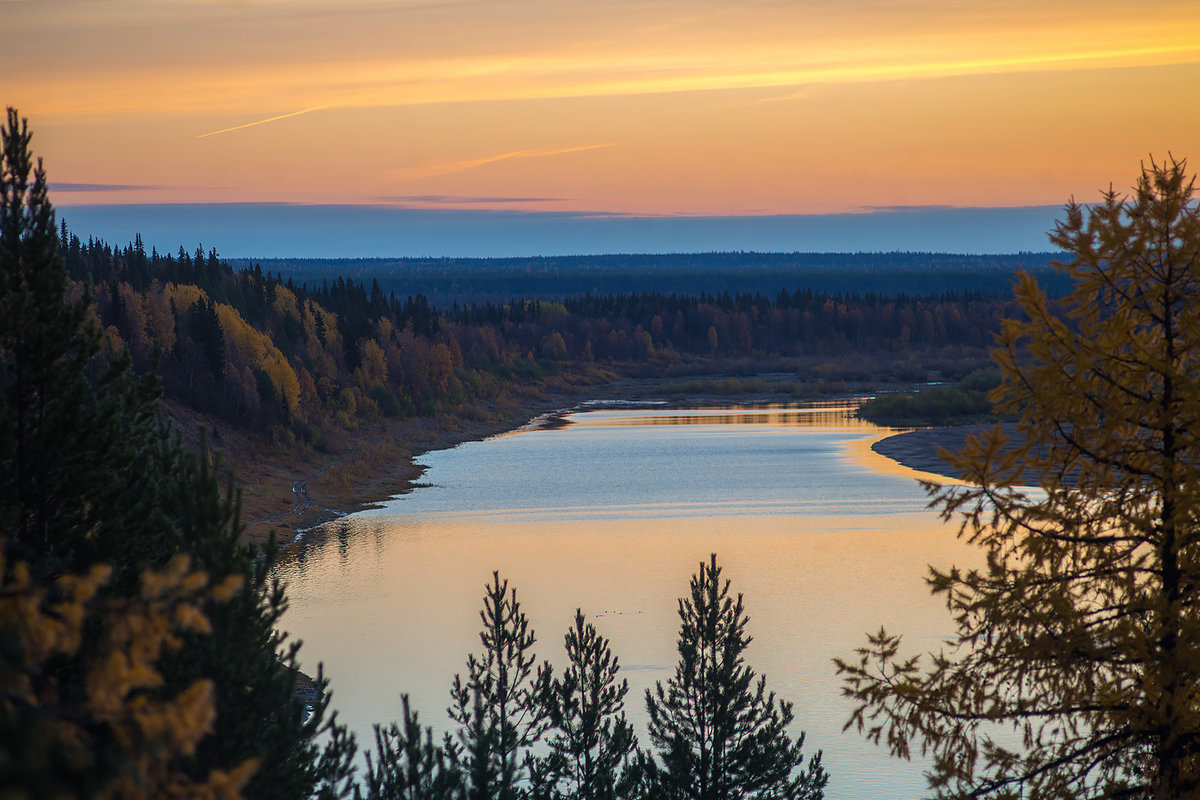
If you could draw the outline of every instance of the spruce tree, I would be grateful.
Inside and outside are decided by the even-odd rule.
[[[679,599],[680,632],[678,644],[680,659],[666,688],[659,681],[654,691],[646,690],[650,738],[658,751],[658,760],[648,762],[652,797],[674,800],[713,800],[756,799],[820,800],[827,780],[819,751],[804,767],[803,733],[793,742],[787,730],[793,719],[792,705],[767,692],[765,676],[755,681],[755,672],[744,663],[743,653],[752,639],[746,632],[747,620],[741,595],[730,596],[730,581],[720,582],[721,570],[713,553],[708,564],[701,562],[699,573],[690,580],[690,597]]]
[[[550,668],[547,664],[537,667],[532,648],[536,640],[513,590],[494,571],[492,583],[485,588],[484,607],[479,613],[484,627],[480,634],[482,654],[469,654],[466,678],[455,676],[451,693],[452,703],[447,714],[460,725],[456,743],[447,736],[446,747],[450,756],[463,772],[469,800],[512,800],[522,796],[521,784],[529,772],[530,747],[539,741],[547,727],[546,710],[539,701],[550,681]]]
[[[198,779],[213,770],[234,770],[254,758],[260,767],[246,791],[246,797],[308,798],[344,773],[353,748],[350,739],[327,718],[323,701],[309,717],[295,694],[295,647],[287,647],[277,627],[287,599],[268,573],[271,553],[241,544],[238,496],[206,453],[189,453],[159,414],[157,381],[134,374],[127,351],[109,346],[92,318],[90,291],[71,298],[43,168],[33,168],[28,127],[11,108],[1,133],[3,158],[0,174],[0,472],[0,532],[7,563],[24,562],[38,579],[84,572],[99,563],[110,565],[113,577],[103,588],[105,599],[139,598],[144,571],[161,568],[182,553],[215,584],[237,576],[244,587],[233,599],[204,608],[212,631],[184,636],[182,648],[164,657],[159,665],[167,694],[209,679],[215,687],[217,735],[201,740],[189,769]],[[65,663],[61,692],[66,700],[83,701],[81,665]],[[332,734],[326,747],[318,744],[324,733]]]

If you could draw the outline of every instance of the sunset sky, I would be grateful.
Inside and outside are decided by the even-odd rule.
[[[1060,204],[1073,195],[1088,201],[1110,183],[1127,189],[1147,156],[1200,156],[1200,3],[1156,0],[804,0],[731,2],[708,0],[345,0],[0,0],[7,49],[0,72],[1,98],[31,120],[37,153],[47,159],[57,203],[302,203],[652,215],[756,215],[846,213],[898,206],[1014,206]]]

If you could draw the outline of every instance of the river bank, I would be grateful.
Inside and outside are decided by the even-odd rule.
[[[961,479],[962,475],[940,455],[942,449],[953,452],[961,448],[968,434],[980,427],[972,425],[959,425],[945,427],[916,429],[895,434],[875,442],[871,449],[877,453],[891,459],[908,468],[954,479]]]
[[[211,436],[213,448],[242,488],[242,516],[247,540],[264,542],[272,532],[285,543],[311,527],[370,506],[417,486],[424,469],[414,463],[420,455],[515,430],[541,419],[537,424],[553,424],[553,419],[578,409],[611,403],[640,402],[698,406],[802,401],[864,395],[885,388],[876,385],[797,380],[794,372],[735,376],[615,377],[603,381],[566,379],[542,381],[493,403],[474,407],[470,415],[448,414],[379,422],[376,426],[346,433],[335,452],[319,453],[303,446],[265,446],[260,437],[216,428]],[[195,430],[204,423],[175,408],[168,410],[183,431]]]
[[[732,377],[618,378],[600,383],[549,381],[527,387],[525,392],[473,410],[471,415],[447,414],[381,422],[372,428],[348,432],[336,453],[319,453],[303,447],[266,447],[253,436],[214,430],[213,444],[226,467],[232,468],[241,486],[246,539],[264,542],[272,532],[285,544],[316,525],[365,508],[417,486],[424,470],[414,460],[426,453],[516,430],[531,424],[546,425],[575,410],[625,402],[694,406],[814,401],[834,397],[861,396],[898,387],[869,384],[853,385],[798,382],[791,373]],[[908,467],[956,478],[938,454],[938,447],[957,448],[970,426],[949,428],[921,429],[897,434],[874,444],[873,450]],[[181,420],[181,427],[197,427],[197,420]]]
[[[964,479],[963,473],[945,460],[941,454],[942,450],[953,452],[960,450],[964,444],[968,435],[992,429],[994,423],[983,423],[919,429],[898,433],[874,443],[871,450],[909,468],[957,480]],[[1001,423],[1011,442],[1018,437],[1016,426],[1012,423]],[[1010,444],[1000,450],[1004,452],[1014,446]]]

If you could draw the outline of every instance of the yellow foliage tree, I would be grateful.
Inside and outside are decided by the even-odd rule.
[[[168,282],[163,289],[163,294],[168,303],[173,302],[176,310],[182,313],[194,304],[208,299],[207,294],[197,286],[188,284],[182,285]]]
[[[268,375],[285,400],[288,409],[293,411],[298,408],[300,392],[299,382],[294,370],[270,338],[249,325],[233,307],[227,304],[216,304],[217,312],[232,359],[238,367],[245,362]]]
[[[273,307],[276,313],[281,316],[290,314],[299,318],[297,300],[296,295],[282,285],[275,286],[275,298],[273,303]]]
[[[361,362],[359,367],[356,371],[356,377],[360,386],[367,390],[378,384],[386,385],[388,378],[387,360],[384,352],[377,342],[372,339],[364,339],[360,345],[361,355]]]
[[[169,353],[174,350],[176,342],[175,326],[169,303],[161,286],[156,281],[151,290],[145,294],[144,299],[148,327],[151,337],[164,351]]]
[[[933,756],[930,785],[936,797],[1173,800],[1200,797],[1200,302],[1200,211],[1183,162],[1145,168],[1131,199],[1109,192],[1090,210],[1071,204],[1050,239],[1074,258],[1060,267],[1075,280],[1060,317],[1028,274],[1016,290],[1027,319],[1007,322],[997,357],[1005,379],[995,395],[1001,410],[1020,414],[1011,448],[1001,427],[971,440],[954,460],[972,485],[930,489],[946,518],[960,522],[960,535],[985,550],[986,568],[931,570],[930,585],[955,615],[956,632],[942,651],[923,658],[899,656],[900,638],[880,630],[852,662],[841,662],[846,694],[859,704],[850,722],[901,757],[920,751]]]
[[[164,697],[157,691],[164,681],[155,664],[166,651],[179,649],[185,632],[208,633],[209,623],[201,608],[206,601],[226,602],[241,588],[242,576],[233,576],[214,588],[204,573],[192,570],[186,556],[176,556],[164,570],[143,572],[140,597],[108,599],[101,593],[113,570],[107,565],[95,565],[85,574],[63,576],[48,586],[34,581],[25,563],[7,564],[6,545],[0,546],[0,685],[0,780],[7,798],[95,797],[99,800],[122,798],[237,798],[256,767],[249,759],[228,772],[215,770],[199,781],[189,776],[184,767],[200,740],[211,731],[215,717],[214,686],[210,680],[197,680],[174,697]]]

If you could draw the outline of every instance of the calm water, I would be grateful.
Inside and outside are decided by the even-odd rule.
[[[334,522],[279,569],[292,601],[284,626],[304,642],[301,661],[312,672],[320,661],[333,680],[334,706],[366,744],[372,724],[400,717],[400,692],[407,692],[424,722],[445,730],[449,683],[477,647],[482,588],[496,569],[513,584],[539,638],[538,655],[555,662],[577,606],[611,642],[631,686],[626,710],[638,726],[645,720],[643,691],[673,674],[678,620],[675,606],[700,562],[715,551],[734,589],[743,593],[754,639],[746,658],[780,697],[795,702],[796,730],[807,731],[806,750],[822,749],[831,780],[826,796],[832,800],[911,798],[923,789],[920,764],[897,761],[852,733],[841,733],[851,706],[841,698],[831,658],[849,658],[881,624],[924,652],[952,629],[949,616],[923,585],[928,564],[975,563],[974,555],[930,512],[914,474],[869,451],[869,444],[888,432],[850,418],[844,405],[688,410],[645,409],[591,411],[572,415],[561,429],[522,431],[425,455],[425,485],[372,510]]]

